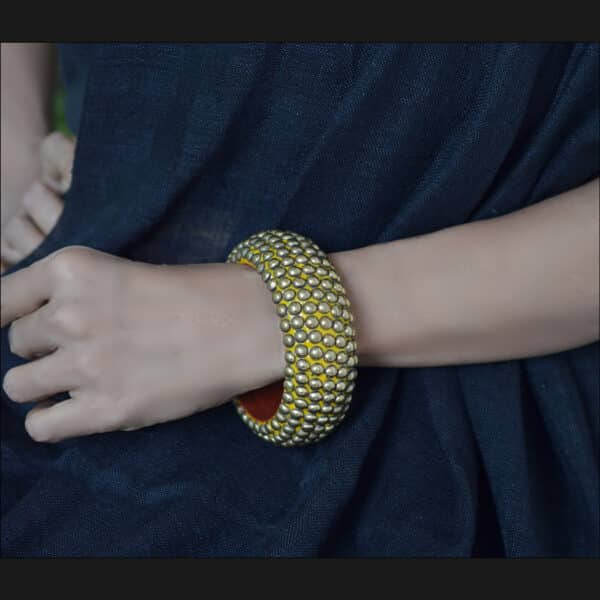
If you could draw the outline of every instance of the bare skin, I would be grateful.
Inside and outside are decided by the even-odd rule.
[[[179,418],[225,403],[235,396],[282,378],[284,368],[282,336],[269,292],[256,272],[243,266],[222,263],[178,266],[156,266],[124,259],[79,246],[70,246],[1,279],[0,326],[8,327],[11,352],[31,361],[7,371],[2,387],[14,402],[34,402],[38,405],[28,413],[24,426],[35,441],[53,442],[76,436],[114,430],[129,430]],[[599,193],[597,180],[509,215],[453,227],[430,234],[328,255],[347,289],[355,320],[360,366],[411,367],[483,362],[530,357],[568,349],[599,340]],[[71,399],[57,403],[47,402],[48,397],[67,391]]]
[[[50,44],[29,44],[1,43],[1,130],[1,198],[0,223],[2,227],[18,210],[24,193],[40,175],[40,159],[39,146],[49,129],[49,112],[51,94],[56,81],[56,65],[53,48]]]
[[[53,132],[44,138],[40,144],[39,152],[40,158],[40,175],[25,191],[16,212],[2,225],[0,247],[0,273],[20,261],[37,248],[54,227],[64,208],[62,196],[70,187],[75,141],[58,132]]]

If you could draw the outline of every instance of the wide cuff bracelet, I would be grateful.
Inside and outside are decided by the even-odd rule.
[[[243,421],[262,439],[284,446],[296,446],[317,442],[333,431],[343,419],[349,407],[357,375],[357,348],[350,304],[339,276],[323,251],[310,239],[291,231],[269,230],[257,233],[235,246],[227,257],[227,262],[243,264],[256,269],[269,289],[279,318],[286,364],[284,381],[236,397],[233,401]]]

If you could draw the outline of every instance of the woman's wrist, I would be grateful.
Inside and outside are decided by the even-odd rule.
[[[229,263],[230,267],[239,271],[239,288],[234,291],[245,309],[245,326],[240,329],[240,335],[235,344],[236,362],[239,366],[240,392],[257,389],[283,379],[285,366],[282,338],[278,317],[270,293],[258,272],[245,265]]]
[[[327,256],[339,274],[346,291],[353,312],[359,363],[362,366],[383,366],[385,352],[396,347],[397,341],[394,332],[405,328],[404,324],[398,323],[402,316],[398,311],[389,311],[393,306],[389,299],[381,296],[380,292],[382,283],[389,275],[389,270],[386,276],[384,259],[385,243],[379,245],[332,253]],[[395,298],[393,304],[399,306],[401,298]],[[372,253],[377,246],[377,254]]]

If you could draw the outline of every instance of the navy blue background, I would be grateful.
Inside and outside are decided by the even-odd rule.
[[[533,44],[173,44],[61,45],[70,124],[79,135],[73,182],[59,223],[40,247],[10,271],[23,267],[65,245],[82,244],[145,262],[175,264],[224,260],[232,246],[256,231],[271,228],[291,229],[312,238],[328,253],[425,233],[465,222],[505,214],[596,178],[599,171],[598,44]],[[263,442],[245,427],[230,404],[189,418],[135,432],[97,435],[54,445],[34,444],[23,431],[23,411],[2,395],[2,554],[8,556],[466,556],[599,555],[598,469],[598,343],[570,351],[521,361],[421,369],[360,368],[352,409],[336,433],[314,447],[283,449]],[[10,353],[3,329],[1,375],[23,361]]]

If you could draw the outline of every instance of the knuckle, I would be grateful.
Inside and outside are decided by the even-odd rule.
[[[89,382],[97,381],[101,378],[103,370],[102,361],[100,357],[95,353],[88,350],[88,351],[81,352],[77,355],[76,362],[76,370],[79,375],[84,381]]]
[[[61,249],[54,253],[49,261],[55,275],[60,278],[71,281],[82,277],[90,271],[91,254],[90,249],[84,246],[73,245]]]
[[[49,319],[53,327],[58,330],[61,334],[74,338],[81,338],[88,332],[88,321],[86,313],[80,306],[73,302],[62,303],[57,306],[50,312]]]

